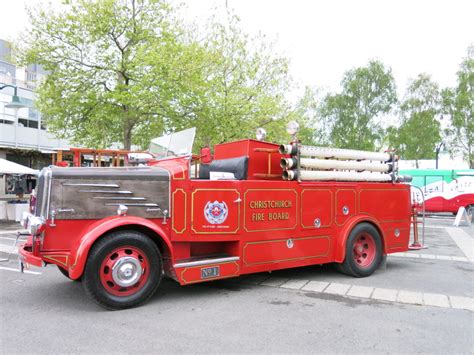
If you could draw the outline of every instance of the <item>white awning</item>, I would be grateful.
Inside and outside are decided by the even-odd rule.
[[[0,158],[0,174],[9,174],[26,175],[24,174],[31,175],[38,175],[38,171],[10,161]]]

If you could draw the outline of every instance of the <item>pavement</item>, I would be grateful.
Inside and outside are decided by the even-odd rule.
[[[425,249],[389,255],[386,266],[367,278],[354,278],[337,273],[331,265],[315,266],[248,275],[236,278],[182,287],[167,278],[150,302],[138,308],[117,312],[106,312],[86,298],[80,282],[72,282],[59,273],[54,266],[31,269],[28,274],[20,274],[16,268],[16,256],[12,253],[10,260],[0,264],[0,353],[114,353],[118,352],[171,353],[274,353],[348,353],[474,353],[474,261],[473,254],[474,226],[452,227],[454,217],[441,215],[426,218]],[[7,226],[0,224],[0,244],[11,248],[17,226]]]

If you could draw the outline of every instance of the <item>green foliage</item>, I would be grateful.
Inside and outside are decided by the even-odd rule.
[[[461,152],[468,163],[470,168],[474,170],[474,57],[471,55],[464,59],[457,74],[458,84],[455,88],[448,88],[442,91],[444,109],[444,113],[448,114],[451,121],[450,126],[447,131],[449,142],[449,146],[452,153]],[[471,46],[467,51],[474,54],[474,46]]]
[[[209,54],[208,59],[203,66],[204,89],[197,92],[193,87],[186,93],[195,95],[194,118],[191,123],[198,128],[199,135],[198,140],[199,145],[218,143],[236,139],[253,137],[256,128],[263,127],[267,130],[269,140],[278,141],[284,133],[285,122],[291,108],[284,98],[289,86],[288,65],[287,59],[274,55],[272,44],[267,42],[261,36],[252,38],[243,33],[239,26],[239,18],[228,13],[227,23],[220,23],[213,21],[209,22],[207,34],[203,40],[205,47]]]
[[[347,71],[341,83],[342,87],[342,93],[327,95],[321,105],[320,112],[321,118],[324,124],[324,128],[331,144],[337,147],[367,150],[375,150],[379,148],[382,140],[383,130],[381,123],[382,116],[390,112],[397,101],[395,82],[391,70],[387,68],[379,61],[372,61],[366,66]]]
[[[389,130],[389,140],[391,147],[396,148],[400,156],[404,159],[411,159],[416,160],[417,165],[419,159],[434,159],[436,146],[441,141],[440,128],[440,124],[438,117],[441,111],[441,100],[440,91],[438,85],[432,81],[429,75],[421,74],[409,83],[404,99],[400,106],[400,111],[402,120],[400,127],[391,127]]]
[[[300,126],[300,130],[298,134],[298,138],[304,145],[316,145],[321,146],[329,144],[327,137],[323,134],[323,131],[320,125],[319,112],[319,108],[320,100],[319,102],[320,91],[314,88],[306,87],[302,97],[297,102],[293,110],[289,114],[289,119],[298,122]],[[283,141],[288,140],[288,135],[287,134]]]
[[[259,126],[267,126],[274,138],[280,135],[290,108],[284,97],[289,82],[287,60],[273,54],[272,48],[261,38],[249,38],[239,29],[237,17],[229,15],[227,25],[213,22],[202,38],[196,38],[200,30],[185,28],[177,18],[176,12],[165,0],[79,0],[68,1],[64,12],[55,13],[46,8],[31,14],[32,31],[26,39],[27,46],[24,51],[24,62],[40,64],[50,73],[39,88],[37,105],[44,116],[49,130],[59,136],[90,147],[106,147],[115,142],[122,142],[126,150],[134,143],[146,148],[149,140],[166,132],[197,126],[199,144],[220,142],[230,139],[248,137]]]

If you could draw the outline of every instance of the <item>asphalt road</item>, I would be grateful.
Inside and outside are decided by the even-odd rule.
[[[0,264],[0,352],[4,354],[23,353],[233,353],[323,353],[474,353],[474,314],[473,310],[474,286],[473,260],[468,258],[469,251],[446,231],[452,224],[452,218],[428,219],[426,242],[429,248],[408,255],[389,256],[386,269],[379,270],[369,278],[357,279],[338,274],[330,266],[301,268],[183,287],[170,280],[165,280],[158,292],[148,304],[135,309],[113,312],[103,310],[87,299],[80,283],[68,280],[53,267],[34,269],[42,274],[21,274],[9,269],[17,267],[14,259]],[[461,236],[474,238],[474,227],[461,227]],[[438,295],[439,304],[431,306],[428,295]],[[364,290],[372,290],[365,296]],[[323,284],[324,290],[317,290]]]

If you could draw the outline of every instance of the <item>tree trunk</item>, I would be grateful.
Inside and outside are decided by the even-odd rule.
[[[132,133],[133,125],[132,121],[129,117],[125,117],[124,121],[123,142],[124,150],[129,150],[131,149],[132,137]]]
[[[127,129],[125,129],[124,132],[124,139],[123,143],[124,147],[124,150],[130,150],[131,148],[131,138],[132,140],[131,134],[131,130]]]

